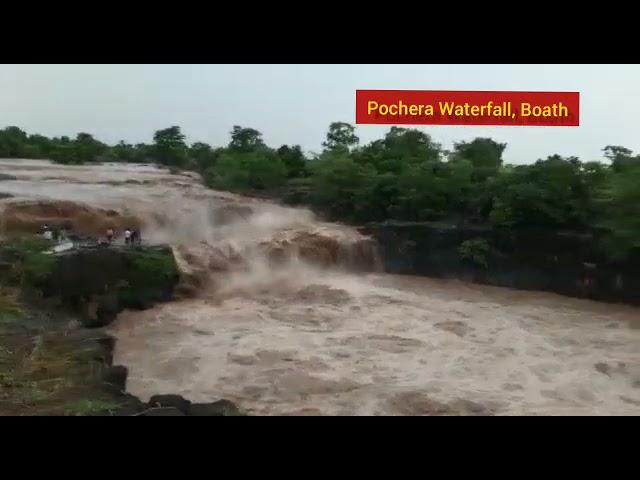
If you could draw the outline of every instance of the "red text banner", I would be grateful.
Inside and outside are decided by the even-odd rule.
[[[463,125],[520,126],[579,126],[579,92],[529,92],[507,91],[451,91],[429,90],[356,90],[356,124]]]

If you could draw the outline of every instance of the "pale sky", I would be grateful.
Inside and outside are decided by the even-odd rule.
[[[179,124],[190,142],[203,141],[215,146],[226,145],[232,125],[256,128],[262,132],[266,144],[275,147],[285,144],[300,144],[304,150],[319,152],[328,126],[332,121],[344,121],[355,124],[355,89],[375,89],[577,91],[581,93],[581,125],[577,127],[500,127],[422,126],[418,128],[428,133],[446,148],[451,148],[454,141],[469,140],[477,136],[489,136],[508,145],[504,157],[508,163],[528,163],[555,153],[578,156],[583,160],[601,159],[604,145],[621,145],[640,153],[640,65],[0,65],[0,126],[17,125],[28,132],[56,136],[87,132],[110,144],[123,139],[130,143],[151,142],[154,130]],[[381,137],[390,126],[361,126],[356,129],[362,144]]]

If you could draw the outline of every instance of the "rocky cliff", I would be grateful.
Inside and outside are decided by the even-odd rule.
[[[222,399],[212,403],[194,404],[177,395],[158,395],[146,403],[125,392],[128,371],[126,367],[112,365],[115,340],[96,327],[108,325],[123,308],[143,309],[159,302],[171,300],[179,278],[179,273],[171,248],[163,246],[126,248],[112,247],[78,248],[60,253],[49,253],[50,243],[39,238],[25,237],[0,244],[0,415],[131,415],[154,416],[199,416],[240,415],[239,410],[230,402]]]
[[[395,273],[457,278],[468,281],[513,288],[550,291],[566,295],[606,301],[616,301],[640,305],[640,252],[636,251],[623,261],[611,261],[600,251],[597,233],[561,232],[543,229],[495,229],[483,226],[463,226],[430,222],[414,223],[389,222],[367,226],[367,231],[374,234],[381,246],[385,271]]]
[[[30,286],[39,289],[45,298],[55,298],[63,305],[79,313],[84,325],[90,327],[104,326],[111,322],[119,312],[126,308],[142,309],[147,308],[158,302],[172,300],[173,292],[179,278],[179,273],[170,247],[158,246],[156,247],[108,247],[80,248],[53,255],[41,253],[34,256],[27,262],[26,279]]]

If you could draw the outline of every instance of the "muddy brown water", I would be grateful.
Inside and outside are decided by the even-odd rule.
[[[174,175],[152,166],[111,165],[72,167],[53,165],[45,161],[0,161],[0,173],[14,175],[18,179],[0,181],[0,193],[14,194],[0,203],[33,200],[71,200],[135,215],[147,221],[142,235],[147,241],[171,243],[184,272],[200,280],[194,296],[140,312],[124,311],[109,329],[117,338],[115,361],[129,368],[128,390],[144,399],[155,393],[180,393],[196,402],[228,397],[253,414],[346,415],[494,414],[503,415],[636,415],[640,413],[640,309],[627,306],[600,303],[554,295],[417,277],[390,275],[375,270],[375,254],[361,247],[369,241],[351,227],[318,222],[310,212],[203,188],[194,175]],[[373,271],[358,273],[350,270],[350,254],[369,255]],[[272,252],[289,251],[286,262],[273,262]]]

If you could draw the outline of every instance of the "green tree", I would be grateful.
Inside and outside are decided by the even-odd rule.
[[[605,242],[609,253],[616,258],[624,258],[632,248],[640,248],[640,165],[626,168],[623,172],[619,172],[610,177],[609,182],[602,190],[602,199],[604,203],[604,213],[599,224],[610,230]]]
[[[558,155],[553,155],[532,165],[516,166],[511,173],[500,176],[494,184],[494,203],[490,218],[493,223],[499,225],[532,225],[553,227],[584,228],[592,223],[594,211],[593,187],[598,181],[597,172],[591,164],[586,170],[576,157],[565,158]]]
[[[474,170],[472,177],[474,181],[480,182],[484,182],[490,177],[496,176],[502,164],[502,155],[506,147],[506,144],[496,142],[490,138],[476,138],[470,142],[460,142],[454,144],[454,151],[452,154],[453,159],[465,159],[471,162]]]
[[[283,145],[276,151],[279,157],[285,165],[287,169],[287,176],[290,178],[300,177],[305,176],[307,172],[306,165],[306,160],[301,148],[298,144],[291,147],[287,145]]]
[[[462,260],[467,260],[477,265],[487,268],[488,264],[487,257],[490,251],[490,246],[486,240],[482,238],[472,238],[474,239],[469,239],[462,242],[458,249],[458,252]]]
[[[123,139],[120,142],[111,148],[111,158],[117,161],[126,162],[130,162],[134,160],[135,156],[135,149],[133,145],[126,143]]]
[[[398,177],[398,186],[400,193],[395,206],[389,211],[396,219],[420,221],[439,219],[446,215],[448,200],[446,187],[447,183],[440,175],[440,165],[436,163],[426,163],[412,165],[405,169]]]
[[[220,154],[220,151],[212,149],[211,145],[201,142],[196,142],[189,148],[189,155],[195,162],[199,170],[203,171],[215,165],[216,161]]]
[[[267,150],[256,152],[237,152],[229,151],[221,155],[214,167],[209,168],[206,173],[207,184],[215,188],[228,188],[242,190],[267,190],[276,188],[282,185],[286,178],[286,167],[274,151]]]
[[[28,135],[27,142],[27,148],[31,150],[25,151],[25,158],[43,158],[48,157],[51,149],[52,143],[50,139],[44,136],[36,134]]]
[[[338,150],[343,151],[348,151],[359,143],[359,139],[355,134],[355,128],[350,124],[343,122],[334,122],[330,124],[326,137],[326,141],[322,144],[327,150],[334,151]]]
[[[266,147],[262,139],[262,135],[259,131],[252,128],[245,128],[238,126],[233,126],[233,129],[231,133],[231,140],[229,144],[229,149],[244,152],[251,152]]]
[[[603,150],[606,158],[611,161],[613,170],[616,172],[621,172],[628,168],[640,165],[640,155],[634,157],[632,151],[622,146],[614,146],[608,145]]]
[[[441,160],[441,146],[433,141],[429,135],[416,129],[410,129],[397,127],[393,126],[385,136],[384,141],[384,145],[387,156],[394,157],[399,157],[410,163],[437,161]]]
[[[398,174],[410,165],[426,162],[440,162],[442,155],[441,146],[433,141],[429,135],[418,130],[396,127],[392,127],[382,140],[376,140],[352,153],[354,160],[359,163],[372,165],[379,173],[393,173]]]
[[[366,192],[371,188],[371,182],[375,177],[375,170],[368,166],[358,164],[343,151],[326,153],[310,164],[311,170],[311,181],[312,187],[311,200],[313,204],[335,217],[346,219],[359,219],[363,218],[362,212],[368,209]]]
[[[180,127],[173,126],[168,128],[156,131],[153,138],[154,142],[153,151],[154,155],[159,162],[164,165],[181,167],[186,163],[187,157],[186,153],[187,149],[185,141],[185,137],[181,132]]]
[[[77,163],[94,162],[98,160],[98,157],[106,151],[107,146],[101,142],[97,141],[91,134],[85,133],[79,133],[74,141],[73,154]]]
[[[27,141],[27,134],[17,126],[9,126],[0,132],[0,156],[8,158],[18,158],[24,156],[24,148]]]

